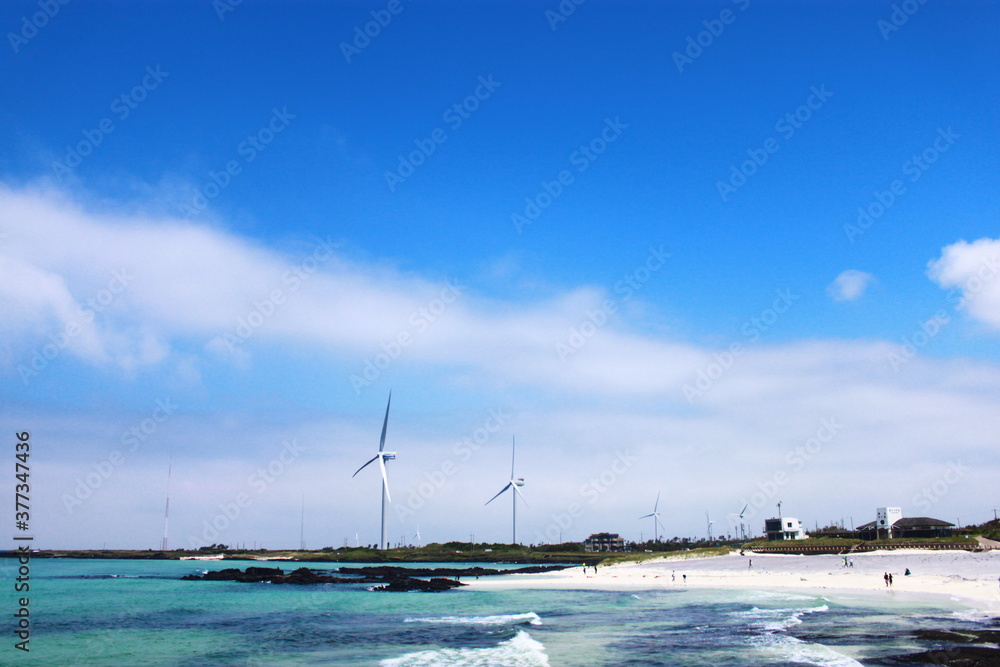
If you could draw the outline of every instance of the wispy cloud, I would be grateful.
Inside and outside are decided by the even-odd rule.
[[[862,297],[875,277],[870,274],[859,270],[850,269],[842,272],[835,279],[827,288],[827,292],[830,297],[837,301],[853,301]]]

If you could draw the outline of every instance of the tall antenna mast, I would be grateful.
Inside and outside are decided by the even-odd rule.
[[[172,472],[172,453],[169,458],[168,469],[168,473],[166,497],[165,515],[164,522],[164,531],[161,546],[162,551],[168,551],[168,532],[169,510],[169,502],[170,480]]]

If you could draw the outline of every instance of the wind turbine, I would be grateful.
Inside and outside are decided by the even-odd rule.
[[[739,526],[740,530],[741,539],[746,539],[745,528],[744,521],[743,521],[748,504],[747,503],[738,515],[740,522]],[[737,516],[735,513],[731,513],[727,516]]]
[[[485,504],[486,506],[509,489],[513,489],[512,498],[513,517],[512,522],[512,544],[517,544],[516,535],[516,513],[517,499],[520,495],[522,501],[527,507],[527,503],[520,491],[519,487],[523,486],[524,482],[523,478],[514,478],[514,471],[515,439],[512,435],[512,455],[511,476],[508,484]]]
[[[654,520],[654,541],[659,541],[657,537],[657,523],[662,530],[663,525],[659,518],[660,514],[658,511],[658,503],[660,495],[660,492],[658,492],[654,506],[654,510],[652,513],[639,517],[639,520],[652,517]]]
[[[414,537],[415,541],[416,539],[417,547],[422,547],[422,543],[421,540],[422,540],[419,528],[417,525],[417,529]]]
[[[714,521],[710,519],[710,516],[708,512],[706,512],[707,527],[708,535],[708,540],[711,541],[712,539],[712,526],[714,523]]]
[[[396,453],[383,451],[384,449],[389,411],[391,400],[391,389],[390,391],[386,411],[383,424],[378,452],[355,472],[352,478],[358,474],[361,470],[377,460],[380,468],[382,480],[381,532],[381,536],[380,549],[384,550],[386,547],[386,507],[387,503],[391,503],[385,461],[396,459]]]

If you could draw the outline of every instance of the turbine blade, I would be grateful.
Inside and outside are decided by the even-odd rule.
[[[658,503],[660,496],[660,492],[658,492],[654,506],[654,511],[655,513],[658,509]]]
[[[512,435],[512,458],[511,475],[511,479],[515,478],[514,477],[514,462],[516,445],[515,436]]]
[[[512,484],[508,483],[505,487],[488,501],[486,502],[484,506],[489,504],[498,497],[503,494],[506,490],[512,486]]]
[[[389,414],[389,410],[391,402],[391,389],[388,398],[387,406],[382,429],[381,434],[379,448],[379,452],[383,452],[386,437],[387,425],[388,418]]]
[[[356,476],[359,472],[377,459],[380,459],[379,455],[377,455],[368,461],[357,470],[352,477],[352,478]]]
[[[389,486],[387,476],[384,457],[378,456],[381,472],[387,500],[391,503],[391,496],[389,490]]]
[[[649,518],[655,516],[654,514],[648,514],[638,518],[638,519],[642,519]]]
[[[529,506],[523,495],[520,491],[517,485],[513,484],[513,482],[512,481],[511,485],[517,495],[519,496],[526,506]]]
[[[742,511],[741,509],[740,515],[739,513],[740,518],[743,518],[746,510],[748,508],[748,504],[746,504]]]

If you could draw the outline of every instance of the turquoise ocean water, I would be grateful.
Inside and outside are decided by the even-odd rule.
[[[739,665],[864,665],[891,655],[933,648],[909,636],[915,628],[983,627],[957,603],[920,603],[903,596],[826,596],[793,592],[710,590],[675,587],[636,591],[455,590],[442,593],[373,593],[363,585],[285,586],[178,580],[184,574],[227,567],[270,566],[291,569],[287,563],[192,561],[34,560],[31,564],[30,602],[32,631],[29,654],[14,650],[12,614],[16,608],[11,561],[3,564],[4,616],[8,619],[0,665],[140,665],[163,666],[242,665],[370,665],[392,667],[447,665],[520,667],[561,666]],[[334,569],[332,564],[305,564],[316,569]]]

